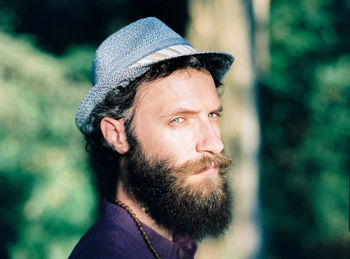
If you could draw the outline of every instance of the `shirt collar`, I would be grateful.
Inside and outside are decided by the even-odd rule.
[[[151,228],[145,224],[141,222],[147,234],[151,240],[153,244],[160,254],[167,255],[165,258],[171,258],[171,254],[177,253],[180,258],[193,258],[197,250],[197,245],[193,239],[189,235],[177,233],[173,233],[173,241],[171,241],[158,234],[158,233]],[[115,204],[108,201],[104,200],[102,206],[102,213],[101,217],[112,221],[123,228],[131,234],[138,239],[143,239],[143,238],[136,225],[136,224],[129,214],[122,208]]]

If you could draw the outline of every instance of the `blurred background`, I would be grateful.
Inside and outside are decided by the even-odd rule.
[[[90,87],[90,68],[95,49],[103,39],[121,27],[141,17],[157,16],[201,50],[212,49],[228,51],[234,55],[236,60],[224,83],[222,128],[226,152],[235,159],[231,179],[235,199],[234,222],[226,236],[218,240],[206,240],[200,246],[197,258],[349,258],[350,93],[350,0],[344,0],[214,0],[141,1],[137,0],[25,0],[0,0],[0,258],[67,258],[76,243],[98,215],[99,198],[84,147],[84,139],[75,127],[74,120],[76,109]]]

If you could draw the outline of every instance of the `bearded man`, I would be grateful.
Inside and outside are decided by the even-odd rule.
[[[233,56],[223,52],[199,52],[189,43],[163,23],[156,18],[151,17],[139,20],[114,33],[103,42],[97,50],[93,65],[93,86],[83,100],[77,112],[76,123],[81,132],[85,135],[90,156],[98,172],[97,177],[104,199],[100,218],[82,238],[72,252],[71,258],[193,258],[197,249],[196,242],[208,236],[216,237],[226,231],[231,219],[231,200],[226,173],[231,163],[230,159],[222,154],[224,146],[221,139],[218,122],[222,109],[217,89],[220,85],[220,81],[233,62]]]

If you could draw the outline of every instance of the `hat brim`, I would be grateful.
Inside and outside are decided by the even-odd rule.
[[[207,51],[205,52],[198,52],[180,55],[173,57],[166,58],[149,63],[145,65],[135,66],[116,71],[97,83],[91,88],[82,101],[77,111],[75,121],[78,128],[85,134],[89,134],[94,130],[93,126],[89,123],[91,114],[96,105],[103,101],[109,91],[119,86],[124,88],[129,82],[147,72],[152,65],[163,61],[175,59],[186,56],[205,57],[208,62],[207,68],[217,82],[221,80],[231,66],[234,60],[234,57],[228,53],[217,51]]]

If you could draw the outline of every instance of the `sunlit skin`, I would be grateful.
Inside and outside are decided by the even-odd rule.
[[[195,160],[200,158],[205,154],[221,153],[224,147],[220,134],[218,120],[222,108],[213,79],[210,73],[204,70],[189,68],[174,72],[170,76],[142,84],[137,92],[133,108],[134,114],[132,125],[134,133],[142,147],[148,156],[172,161],[175,166],[179,166],[190,160]],[[108,142],[121,154],[127,152],[129,148],[125,135],[123,120],[115,120],[111,118],[104,118],[101,122],[101,130]],[[170,240],[172,239],[172,233],[159,227],[145,212],[140,206],[128,197],[120,181],[117,186],[117,198],[129,206],[139,218],[143,222],[151,227],[160,234]],[[216,167],[212,166],[202,172],[193,172],[189,180],[194,185],[204,177],[217,177]]]
[[[221,105],[212,76],[205,70],[200,71],[192,68],[178,71],[165,78],[160,79],[156,81],[142,85],[136,96],[135,114],[133,120],[134,132],[146,152],[152,157],[157,157],[163,159],[171,159],[178,166],[191,159],[198,159],[204,154],[220,153],[223,149],[218,121],[221,110]]]

